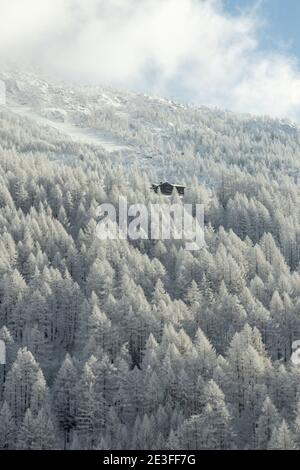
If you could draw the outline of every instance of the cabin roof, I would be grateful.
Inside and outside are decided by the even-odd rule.
[[[154,183],[151,185],[159,187],[160,186],[168,184],[169,185],[175,187],[180,187],[185,188],[185,185],[174,183],[170,183],[166,181],[167,182]]]

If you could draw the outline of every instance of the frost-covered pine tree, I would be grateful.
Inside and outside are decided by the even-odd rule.
[[[275,429],[278,429],[281,423],[280,416],[276,408],[268,396],[264,402],[262,408],[256,427],[256,445],[258,449],[267,449],[269,443]]]
[[[34,385],[38,379],[42,374],[40,369],[31,352],[26,349],[28,348],[23,348],[18,351],[17,358],[13,364],[11,370],[8,372],[5,387],[4,396],[10,408],[13,417],[16,423],[18,423],[23,420],[26,411],[31,407],[34,396]]]
[[[270,440],[268,445],[268,449],[273,450],[295,450],[296,446],[291,433],[288,426],[284,420],[283,420],[279,427],[274,429]]]
[[[77,371],[70,356],[67,354],[55,380],[54,393],[54,405],[57,418],[60,428],[63,433],[64,441],[64,448],[66,448],[69,443],[69,436],[71,429],[75,427],[76,423],[77,397],[77,388],[78,378]]]
[[[15,444],[15,436],[16,430],[14,421],[8,405],[6,401],[4,401],[0,413],[0,449],[13,449]]]

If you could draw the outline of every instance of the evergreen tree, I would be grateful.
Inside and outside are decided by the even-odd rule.
[[[268,449],[273,450],[292,450],[296,449],[296,446],[291,434],[291,432],[288,427],[285,421],[283,420],[281,424],[278,428],[275,428],[273,432],[270,440],[268,445]]]
[[[13,449],[15,442],[15,434],[16,430],[14,421],[8,405],[6,401],[5,401],[2,406],[0,413],[0,449]]]
[[[256,430],[256,445],[258,449],[267,449],[268,444],[275,429],[278,429],[281,423],[280,417],[276,408],[273,404],[269,397],[267,397],[264,402],[262,408],[260,416],[257,423]]]
[[[4,396],[10,408],[14,420],[18,423],[23,420],[26,410],[32,406],[34,385],[40,375],[40,378],[42,375],[41,371],[31,352],[25,348],[18,351],[17,358],[7,376],[5,387]]]
[[[69,443],[69,437],[70,431],[76,424],[77,393],[77,380],[78,380],[76,368],[73,364],[71,357],[67,354],[58,373],[55,383],[54,390],[54,405],[60,428],[63,432],[64,436],[64,448],[66,448]]]

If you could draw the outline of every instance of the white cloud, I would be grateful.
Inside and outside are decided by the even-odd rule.
[[[241,13],[237,16],[226,14],[222,6],[222,0],[83,0],[0,0],[0,58],[33,63],[64,78],[91,83],[100,82],[135,89],[149,88],[157,93],[182,97],[201,104],[214,105],[239,111],[290,117],[300,119],[300,71],[297,63],[287,55],[280,53],[263,53],[258,40],[260,21],[257,15]]]

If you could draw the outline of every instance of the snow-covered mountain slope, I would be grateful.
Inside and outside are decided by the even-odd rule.
[[[84,146],[96,148],[110,159],[116,154],[122,163],[135,164],[146,171],[154,178],[162,178],[188,180],[193,176],[212,184],[214,183],[213,167],[221,161],[224,166],[234,166],[251,173],[257,171],[257,164],[263,165],[263,173],[277,178],[279,168],[286,175],[297,177],[300,169],[300,134],[299,127],[291,122],[236,114],[229,112],[209,109],[204,107],[187,106],[158,97],[93,87],[72,86],[61,83],[55,83],[35,73],[22,70],[5,70],[0,73],[0,79],[5,82],[7,93],[6,107],[1,110],[23,118],[28,118],[32,124],[57,131],[61,138]],[[209,174],[203,169],[210,165]]]
[[[0,78],[5,82],[7,93],[7,108],[17,114],[28,117],[45,125],[49,125],[70,136],[86,142],[102,146],[109,151],[138,149],[138,145],[134,145],[135,136],[139,130],[150,130],[153,136],[163,135],[167,137],[174,127],[172,122],[156,124],[155,117],[155,112],[159,112],[157,108],[168,108],[173,111],[183,107],[163,99],[130,93],[118,92],[100,88],[68,87],[63,84],[54,84],[32,73],[16,71],[9,71],[0,73]],[[152,118],[145,112],[144,108],[151,109],[153,114]]]
[[[53,85],[46,81],[30,73],[12,71],[0,74],[1,79],[5,82],[7,94],[6,107],[10,112],[26,117],[42,125],[51,127],[68,136],[76,141],[94,145],[99,145],[109,152],[120,150],[130,151],[130,147],[124,143],[116,136],[91,125],[90,117],[95,109],[93,105],[93,100],[84,99],[84,91],[65,88],[58,85]],[[105,94],[98,93],[97,98],[97,106],[102,108],[116,105],[113,100],[108,98]]]

